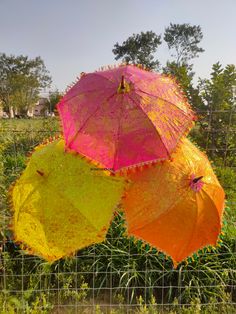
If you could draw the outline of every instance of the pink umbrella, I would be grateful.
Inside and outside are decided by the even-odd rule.
[[[126,167],[157,160],[168,158],[180,139],[190,131],[195,117],[186,99],[173,79],[163,75],[144,70],[132,65],[123,65],[115,68],[82,75],[79,81],[67,92],[58,105],[58,110],[62,121],[66,147],[78,152],[114,171]]]

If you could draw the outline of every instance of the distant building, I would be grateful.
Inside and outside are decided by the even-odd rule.
[[[39,100],[33,108],[28,110],[27,116],[28,115],[30,117],[35,117],[48,116],[49,113],[48,108],[48,99],[46,98],[40,98]]]
[[[0,118],[4,117],[3,116],[3,107],[1,101],[0,102]]]
[[[35,105],[35,106],[28,110],[27,115],[29,117],[37,117],[54,116],[54,113],[49,114],[49,103],[48,98],[43,98],[45,97],[41,98],[40,98],[38,102]],[[10,118],[18,117],[22,117],[20,113],[18,115],[18,112],[16,108],[14,112],[12,107],[11,109],[10,107],[10,113],[8,114],[5,112],[4,112],[2,103],[0,101],[0,118],[7,118],[12,117]]]
[[[33,116],[47,116],[48,114],[48,99],[46,98],[40,98],[38,102],[33,109]]]
[[[5,112],[4,111],[2,102],[0,100],[0,118],[9,118],[9,115]]]

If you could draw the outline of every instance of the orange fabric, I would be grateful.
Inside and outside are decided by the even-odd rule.
[[[221,220],[224,203],[224,192],[218,181],[206,156],[195,147],[188,139],[184,139],[173,155],[173,160],[155,164],[155,165],[132,169],[127,171],[126,175],[131,182],[123,201],[127,221],[128,233],[148,242],[153,246],[171,256],[175,264],[183,260],[197,250],[207,245],[215,245],[221,228]],[[192,179],[204,176],[192,185],[199,186],[199,191],[194,190],[191,186]]]

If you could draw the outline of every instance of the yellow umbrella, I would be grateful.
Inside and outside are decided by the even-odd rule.
[[[146,241],[153,246],[171,256],[175,265],[199,249],[207,245],[215,245],[221,228],[221,219],[224,206],[224,192],[218,181],[206,156],[195,147],[188,139],[184,139],[172,156],[173,159],[149,166],[144,166],[143,169],[138,168],[128,170],[126,176],[131,182],[123,199],[123,203],[127,221],[128,233]]]
[[[83,157],[74,153],[64,151],[64,140],[57,140],[45,146],[39,146],[32,155],[27,167],[15,185],[12,192],[12,203],[14,212],[13,223],[13,228],[15,236],[15,240],[27,245],[29,252],[41,256],[50,261],[56,260],[60,258],[71,254],[75,251],[97,242],[103,241],[113,215],[113,210],[119,201],[123,191],[124,181],[122,178],[116,178],[108,175],[108,172],[104,171],[89,162]]]

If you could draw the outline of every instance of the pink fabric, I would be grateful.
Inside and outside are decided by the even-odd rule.
[[[198,178],[193,174],[191,176],[190,184],[190,188],[195,192],[199,192],[202,188],[204,184],[204,181],[203,183],[202,179],[201,177],[198,181],[197,179],[197,182],[194,182],[194,179]]]
[[[100,163],[106,167],[115,170],[149,161],[168,158],[182,136],[186,134],[193,124],[194,115],[175,82],[171,79],[162,75],[140,69],[134,66],[121,66],[113,69],[86,74],[69,90],[58,105],[58,109],[63,125],[63,130],[67,148],[72,149]],[[126,85],[129,89],[123,93],[118,93],[118,88],[123,74]]]

